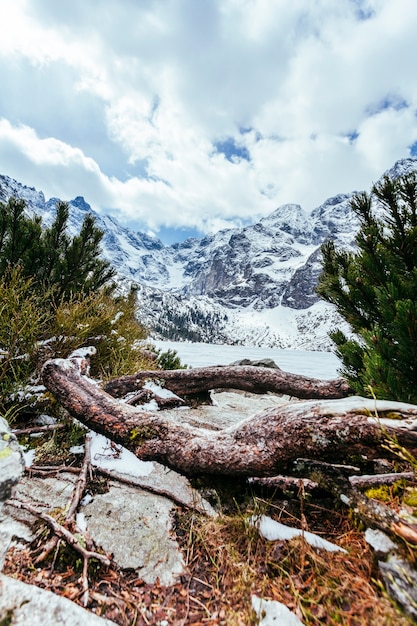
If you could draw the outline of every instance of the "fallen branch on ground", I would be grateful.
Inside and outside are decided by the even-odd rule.
[[[47,362],[43,369],[43,380],[46,387],[71,414],[87,426],[129,449],[140,459],[157,461],[186,475],[219,474],[250,476],[266,476],[281,473],[291,474],[294,460],[303,457],[340,463],[354,457],[379,458],[383,455],[393,459],[393,453],[381,448],[387,436],[395,436],[399,444],[408,448],[413,453],[417,452],[417,406],[395,402],[377,402],[355,397],[333,400],[319,400],[289,403],[267,409],[229,428],[215,431],[190,426],[161,411],[155,412],[139,411],[133,407],[119,402],[82,374],[70,360],[56,359]],[[238,366],[240,390],[244,385],[246,367]],[[225,373],[217,382],[224,387],[228,368],[215,368]],[[375,410],[380,418],[395,415],[396,419],[381,421],[375,417]],[[192,384],[192,376],[187,383]]]
[[[198,497],[198,493],[197,491],[193,499],[189,499],[177,494],[172,490],[166,488],[151,484],[145,480],[141,480],[141,477],[135,476],[123,475],[119,473],[116,474],[111,470],[101,467],[95,467],[95,472],[113,480],[147,491],[154,494],[166,497],[176,504],[196,511],[204,515],[210,515],[213,513],[205,507],[202,499]]]
[[[230,365],[198,368],[187,370],[167,370],[143,371],[127,376],[112,380],[105,385],[104,390],[115,397],[121,397],[138,390],[148,381],[155,381],[179,396],[197,395],[212,389],[227,388],[241,390],[259,394],[271,392],[284,394],[304,399],[309,398],[325,398],[332,399],[346,397],[352,391],[344,379],[322,380],[289,373],[282,370],[253,366],[236,366]]]
[[[369,475],[351,476],[349,478],[350,483],[356,488],[363,489],[383,485],[391,485],[400,480],[411,481],[416,479],[414,472],[401,472],[397,473],[393,473]]]
[[[86,550],[80,543],[75,536],[62,525],[58,523],[55,519],[48,514],[40,511],[28,503],[24,503],[18,500],[10,499],[7,504],[17,508],[26,510],[33,515],[45,521],[57,536],[63,539],[75,550],[85,558],[89,559],[93,558],[98,560],[106,566],[110,566],[112,561],[106,556],[94,551]]]
[[[91,437],[86,434],[85,441],[85,449],[83,465],[79,471],[77,479],[67,511],[65,515],[65,523],[75,526],[76,512],[86,486],[88,474],[91,470]],[[69,536],[79,543],[74,536],[64,526],[59,525],[59,532],[57,532],[57,526],[50,523],[49,516],[45,517],[46,514],[33,513],[41,516],[41,518],[49,524],[54,533],[47,543],[43,547],[42,551],[36,558],[35,563],[37,564],[45,560],[58,545],[60,538],[63,538],[74,547],[76,545],[67,540]],[[85,551],[81,553],[84,559],[82,579],[83,585],[83,596],[82,602],[85,607],[88,602],[88,591],[89,587],[88,578],[88,560],[93,552],[83,549]],[[85,537],[86,545],[91,544],[89,537]],[[63,537],[62,531],[65,530],[68,535]],[[27,505],[22,505],[22,508],[29,510]]]
[[[80,471],[80,467],[75,467],[68,465],[51,466],[45,465],[46,466],[30,465],[32,466],[26,467],[26,471],[29,475],[36,474],[44,475],[49,474],[57,474],[61,472],[73,473],[78,475]]]
[[[55,424],[51,424],[42,426],[36,426],[24,428],[16,429],[12,429],[12,433],[17,436],[27,434],[35,434],[33,433],[39,434],[64,428],[66,424],[60,423]]]

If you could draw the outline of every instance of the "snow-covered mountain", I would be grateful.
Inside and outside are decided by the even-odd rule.
[[[354,192],[332,197],[308,214],[298,205],[289,204],[278,207],[272,214],[253,225],[242,228],[224,230],[202,239],[193,238],[167,247],[158,239],[123,227],[114,218],[95,213],[81,196],[70,201],[70,231],[77,232],[87,210],[96,215],[97,225],[104,231],[103,254],[117,270],[121,284],[138,286],[138,315],[156,337],[163,338],[284,348],[329,349],[328,330],[343,324],[332,307],[317,298],[315,288],[320,270],[320,245],[331,238],[339,246],[351,248],[359,222],[349,206]],[[0,176],[0,202],[14,195],[24,199],[29,212],[41,215],[45,224],[50,223],[54,216],[56,197],[46,201],[43,193],[27,187],[5,176]],[[408,158],[397,162],[386,174],[394,177],[417,169],[417,158]]]

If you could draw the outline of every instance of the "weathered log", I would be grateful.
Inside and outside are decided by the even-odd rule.
[[[45,385],[71,414],[92,429],[109,437],[114,441],[122,444],[142,460],[155,460],[184,474],[191,475],[210,473],[252,476],[264,476],[290,472],[294,459],[306,457],[340,463],[347,459],[364,455],[369,459],[393,454],[381,447],[388,435],[395,435],[399,443],[413,451],[417,451],[417,414],[417,406],[394,402],[375,403],[362,398],[353,398],[289,403],[263,411],[231,427],[217,431],[198,428],[182,423],[167,412],[147,412],[119,402],[86,377],[81,375],[76,365],[69,360],[56,359],[46,362],[43,369],[43,380]],[[375,407],[382,418],[386,413],[409,419],[404,423],[399,420],[392,420],[382,428],[379,420],[373,416]]]
[[[195,368],[187,370],[165,370],[143,371],[127,376],[120,377],[109,382],[104,387],[105,391],[115,397],[122,397],[141,388],[147,380],[157,382],[179,396],[186,396],[200,394],[211,389],[228,388],[262,394],[267,392],[282,393],[302,399],[312,399],[319,398],[334,399],[348,396],[352,391],[344,379],[322,380],[289,373],[282,370],[253,366],[230,365]]]

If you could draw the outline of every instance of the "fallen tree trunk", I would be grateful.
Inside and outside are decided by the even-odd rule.
[[[230,365],[195,368],[187,370],[166,370],[142,371],[135,374],[114,379],[105,385],[104,389],[114,397],[121,397],[142,388],[145,382],[150,381],[157,382],[179,396],[186,396],[199,394],[212,389],[227,388],[246,391],[259,394],[270,392],[285,394],[303,399],[325,398],[330,399],[340,398],[348,396],[352,391],[346,381],[342,378],[331,380],[320,380],[290,373],[277,369],[253,366]]]
[[[71,414],[87,426],[123,445],[143,460],[155,460],[186,475],[209,474],[222,474],[248,476],[268,476],[283,472],[290,473],[295,459],[305,457],[340,463],[347,459],[364,455],[368,459],[393,455],[381,447],[388,436],[395,436],[399,444],[417,453],[417,406],[394,402],[375,403],[364,398],[295,402],[265,410],[231,427],[216,431],[190,426],[168,412],[147,412],[119,402],[81,373],[77,365],[69,360],[56,359],[46,362],[43,369],[43,380],[45,385]],[[382,429],[381,420],[374,418],[376,407],[380,418],[388,413],[398,418],[408,418],[404,423],[399,420],[388,420]]]

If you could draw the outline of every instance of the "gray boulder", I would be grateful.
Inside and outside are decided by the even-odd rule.
[[[82,608],[66,598],[58,596],[53,593],[8,577],[0,574],[0,624],[4,624],[16,626],[43,626],[47,625],[56,626],[114,626],[114,622],[101,618]]]
[[[275,369],[281,369],[275,362],[272,358],[265,358],[263,359],[254,360],[248,359],[241,359],[230,364],[231,365],[254,366],[261,367],[265,367]]]

